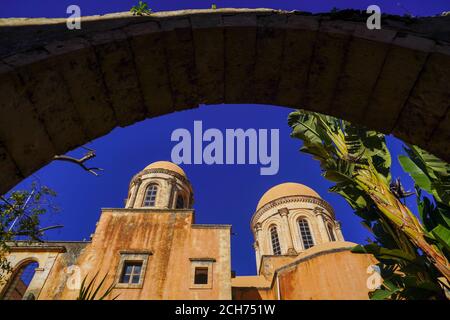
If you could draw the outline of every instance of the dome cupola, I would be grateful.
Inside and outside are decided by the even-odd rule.
[[[192,207],[193,201],[193,194],[192,187],[183,169],[174,163],[167,161],[158,161],[152,163],[146,167],[134,177],[130,183],[128,195],[126,202],[126,208],[167,209],[187,209]]]
[[[257,265],[258,271],[262,256],[267,255],[295,255],[321,243],[333,241],[343,241],[339,223],[335,220],[335,216],[332,208],[316,191],[309,187],[299,183],[288,182],[274,186],[264,193],[260,199],[251,220],[251,226],[255,239],[254,247],[256,254]]]
[[[277,199],[289,196],[307,196],[316,198],[321,199],[320,195],[315,191],[307,186],[297,183],[287,182],[289,183],[283,183],[275,186],[271,188],[263,195],[258,203],[256,210],[258,210],[265,205]]]

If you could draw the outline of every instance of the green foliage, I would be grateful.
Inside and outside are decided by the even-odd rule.
[[[443,277],[449,278],[448,259],[448,245],[450,239],[448,229],[448,206],[439,202],[435,205],[428,199],[418,198],[419,210],[421,214],[423,225],[401,201],[401,197],[407,193],[398,192],[399,182],[395,191],[391,186],[391,157],[383,134],[361,128],[333,117],[300,110],[289,114],[288,122],[292,129],[291,136],[304,141],[300,151],[307,153],[320,162],[323,176],[334,184],[329,190],[341,195],[349,204],[357,215],[362,218],[362,225],[373,233],[375,240],[364,246],[355,246],[353,253],[370,253],[377,259],[383,281],[382,287],[370,293],[371,299],[441,299],[445,297],[443,288],[447,285],[439,280]],[[436,158],[415,147],[411,147],[407,150],[409,157],[401,157],[402,165],[409,169],[410,174],[417,179],[417,184],[442,199],[446,199],[448,188],[445,179],[434,179],[438,177],[445,177],[448,172],[448,165]]]
[[[399,161],[404,170],[410,174],[419,188],[433,195],[437,202],[438,202],[450,207],[450,165],[435,156],[416,146],[407,145],[409,146],[404,149],[409,156],[399,156]]]
[[[412,178],[416,184],[417,202],[420,216],[427,234],[427,238],[445,254],[447,259],[450,259],[450,165],[435,156],[416,146],[408,145],[404,148],[408,156],[400,155],[399,160],[402,167]],[[432,199],[426,196],[422,196],[422,190],[431,195]]]
[[[138,15],[140,16],[147,15],[151,14],[152,10],[149,8],[147,3],[142,1],[139,1],[137,5],[133,6],[130,10],[130,12],[134,15]]]
[[[434,237],[442,246],[441,250],[448,252],[450,252],[450,230],[446,227],[442,225],[438,225],[432,230],[431,231]]]
[[[216,10],[217,9],[217,5],[216,4],[212,4],[211,7],[212,10]]]
[[[12,271],[9,263],[6,257],[9,251],[10,244],[17,240],[41,241],[44,229],[40,229],[40,217],[47,212],[56,212],[59,210],[51,203],[51,199],[56,196],[56,192],[45,186],[40,186],[36,183],[33,183],[30,190],[21,190],[13,191],[11,194],[0,197],[0,282],[4,281],[7,274]]]
[[[389,249],[373,243],[364,246],[358,245],[352,249],[352,253],[361,253],[372,254],[379,262],[380,274],[384,281],[381,287],[369,293],[370,298],[374,300],[389,299],[413,299],[417,300],[430,299],[444,299],[444,293],[438,278],[440,276],[425,257],[417,254],[415,250],[408,251],[403,249]]]
[[[105,275],[96,288],[95,286],[95,282],[98,275],[98,271],[86,287],[86,282],[88,275],[86,275],[82,282],[77,300],[103,300],[110,294],[114,287],[114,283],[112,284],[98,297],[97,296],[102,288],[107,277],[107,275]],[[114,300],[120,295],[118,295],[111,299]]]

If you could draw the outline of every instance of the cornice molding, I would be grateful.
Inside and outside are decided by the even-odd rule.
[[[334,211],[330,204],[324,200],[316,197],[308,196],[286,196],[274,200],[266,204],[255,212],[252,216],[251,221],[251,226],[253,231],[255,224],[264,213],[273,208],[280,205],[293,202],[298,202],[311,203],[316,204],[326,209],[333,217],[335,216]]]
[[[188,185],[192,192],[192,187],[190,181],[184,176],[174,171],[166,169],[160,168],[152,168],[150,169],[146,169],[141,171],[133,177],[129,185],[129,189],[141,179],[143,175],[154,173],[162,173],[171,175],[175,177],[183,182]]]

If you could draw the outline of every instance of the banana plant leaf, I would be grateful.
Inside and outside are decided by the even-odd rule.
[[[442,225],[438,225],[438,226],[434,228],[431,232],[440,244],[442,244],[449,253],[450,251],[450,229],[449,229]]]
[[[391,157],[383,134],[352,125],[351,123],[328,116],[301,110],[289,114],[288,122],[292,129],[291,136],[302,140],[303,144],[300,151],[311,155],[319,161],[323,176],[334,184],[329,190],[343,196],[357,215],[363,219],[362,224],[374,234],[375,242],[370,238],[366,246],[357,245],[351,252],[371,254],[378,260],[384,282],[381,288],[369,294],[372,299],[407,299],[426,298],[441,299],[444,295],[437,279],[444,274],[449,279],[443,242],[447,243],[448,239],[447,234],[449,207],[445,200],[450,198],[450,166],[415,146],[411,146],[406,150],[409,157],[400,157],[400,163],[411,176],[416,177],[416,185],[431,194],[437,199],[436,204],[418,196],[419,211],[423,222],[423,226],[406,205],[401,200],[404,195],[395,191],[391,183]],[[441,259],[435,261],[436,256]]]
[[[399,161],[403,169],[410,174],[417,185],[422,189],[433,195],[437,201],[449,206],[450,206],[450,165],[435,156],[416,146],[409,145],[405,150],[409,157],[403,156],[399,156]]]

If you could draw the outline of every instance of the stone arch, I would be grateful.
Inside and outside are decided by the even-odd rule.
[[[278,241],[279,252],[281,252],[277,255],[279,255],[283,254],[284,245],[283,241],[284,239],[282,231],[281,225],[275,223],[271,223],[268,225],[267,232],[267,236],[269,248],[270,250],[267,252],[271,252],[272,255],[276,255],[274,245],[274,241],[275,239],[277,243]],[[273,236],[277,236],[274,240]]]
[[[139,208],[143,208],[143,203],[144,203],[147,190],[150,185],[156,185],[157,187],[156,204],[156,208],[164,205],[162,201],[163,190],[168,189],[168,184],[166,180],[160,177],[147,177],[142,179],[140,184],[134,189],[135,195],[134,194],[135,200],[133,206]]]
[[[190,199],[193,192],[188,188],[190,187],[178,179],[175,178],[172,185],[173,198],[172,200],[171,207],[176,208],[177,208],[177,206],[178,198],[181,197],[183,202],[183,207],[180,209],[188,209],[192,207],[191,202],[190,204]]]
[[[268,9],[220,9],[216,10],[192,10],[156,13],[145,17],[134,17],[127,13],[82,18],[82,30],[67,31],[65,19],[1,19],[0,35],[0,193],[4,193],[26,177],[51,161],[56,154],[62,154],[89,141],[104,135],[117,126],[126,126],[141,120],[207,104],[232,103],[257,103],[307,109],[336,116],[385,133],[392,133],[399,138],[422,147],[449,161],[450,121],[449,105],[450,79],[450,16],[424,18],[405,23],[401,17],[383,17],[383,29],[368,31],[364,16],[354,12],[349,15],[310,15],[299,12],[287,12]]]
[[[161,184],[151,180],[146,185],[142,187],[144,194],[143,192],[144,197],[141,202],[141,208],[146,208],[145,204],[148,192],[150,188],[154,187],[155,196],[154,205],[153,203],[152,207],[157,207],[160,205],[161,199]]]
[[[299,223],[301,220],[306,221],[310,233],[312,238],[313,244],[313,246],[318,244],[322,242],[321,240],[319,241],[317,240],[322,238],[320,231],[315,220],[317,218],[311,218],[310,216],[302,214],[298,214],[295,219],[295,230],[296,240],[297,240],[299,245],[300,245],[301,250],[306,250],[303,242],[302,235],[300,230]]]
[[[338,221],[334,219],[328,215],[324,214],[325,215],[322,215],[324,226],[325,224],[326,233],[326,237],[329,241],[333,241],[330,238],[330,227],[333,232],[333,236],[334,236],[337,242],[338,238],[338,235],[336,229]]]
[[[299,230],[298,221],[300,219],[306,219],[308,222],[310,230],[311,231],[314,243],[316,244],[319,242],[316,240],[321,239],[320,229],[317,224],[317,220],[316,215],[312,214],[310,210],[300,209],[295,209],[290,212],[289,218],[289,222],[292,234],[294,245],[296,250],[304,250],[303,245],[302,238]]]
[[[329,238],[329,241],[337,241],[337,235],[335,229],[334,224],[333,224],[329,221],[325,222],[325,223],[327,230]]]
[[[266,255],[271,255],[273,251],[272,248],[272,244],[270,230],[271,226],[276,226],[278,234],[278,239],[280,243],[281,250],[283,250],[286,246],[284,234],[282,226],[282,221],[279,215],[274,214],[262,222],[262,238],[264,243],[262,245],[265,247],[261,248],[260,252]]]
[[[32,287],[32,282],[34,278],[35,274],[35,270],[40,266],[39,260],[33,257],[29,257],[22,260],[15,264],[5,286],[0,294],[1,300],[35,300],[36,296],[34,292],[29,292],[28,288]],[[26,271],[27,275],[24,274]]]
[[[175,192],[174,203],[173,207],[179,209],[185,209],[189,208],[188,197],[187,192],[183,189],[179,187],[178,186]],[[180,207],[179,202],[179,197],[181,200],[182,204]]]

